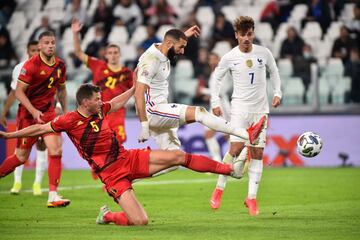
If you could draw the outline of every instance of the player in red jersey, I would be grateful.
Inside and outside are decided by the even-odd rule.
[[[17,117],[17,129],[22,129],[37,123],[46,123],[52,121],[56,115],[54,105],[54,98],[56,93],[65,114],[67,111],[65,82],[66,76],[66,70],[65,63],[59,58],[55,56],[56,47],[55,34],[50,31],[46,31],[39,35],[39,43],[40,53],[27,60],[20,72],[16,86],[15,95],[20,102]],[[47,207],[59,207],[66,206],[71,203],[68,199],[64,199],[57,194],[57,188],[59,184],[61,173],[61,157],[62,153],[61,144],[61,137],[59,133],[48,133],[42,135],[48,150],[48,158],[49,164],[48,168],[49,184],[49,195]],[[32,146],[37,141],[38,137],[26,137],[22,138],[18,138],[15,154],[7,158],[0,166],[0,178],[5,176],[13,171],[17,166],[21,165],[28,159]]]
[[[73,39],[75,54],[91,71],[93,75],[93,83],[101,88],[102,92],[102,99],[104,102],[108,101],[131,88],[133,84],[132,71],[120,63],[120,47],[116,45],[111,44],[106,47],[105,61],[89,56],[82,51],[79,34],[83,25],[75,18],[72,23]],[[115,113],[107,116],[111,129],[113,129],[120,143],[124,143],[126,139],[125,128],[125,117],[126,111],[124,106]]]
[[[58,117],[54,120],[46,124],[37,124],[15,132],[7,133],[0,131],[0,137],[7,138],[12,138],[34,136],[55,132],[65,131],[76,147],[79,153],[89,164],[99,177],[104,184],[108,193],[120,206],[124,212],[111,212],[107,206],[102,207],[96,222],[99,224],[106,224],[112,222],[118,225],[146,225],[148,222],[148,217],[144,209],[136,197],[132,185],[132,181],[136,179],[149,177],[158,172],[173,166],[177,166],[181,165],[198,172],[211,172],[221,174],[230,175],[236,178],[241,177],[241,162],[235,162],[232,164],[227,164],[219,163],[204,156],[189,154],[179,150],[159,150],[141,149],[126,150],[118,141],[105,116],[111,112],[115,112],[122,107],[134,93],[134,87],[122,94],[116,97],[109,102],[101,102],[100,87],[90,84],[83,84],[78,90],[76,96],[77,102],[79,106],[77,110]]]

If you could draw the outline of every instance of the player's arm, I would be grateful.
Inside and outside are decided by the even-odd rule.
[[[44,123],[41,117],[43,114],[42,112],[37,109],[33,106],[28,98],[25,93],[29,85],[26,83],[19,80],[16,86],[15,95],[16,97],[20,102],[32,115],[35,120],[39,123]]]
[[[222,80],[226,74],[229,69],[229,65],[225,57],[222,57],[218,65],[214,71],[213,76],[214,78],[213,83],[210,90],[211,92],[211,101],[210,101],[213,114],[218,116],[222,115],[220,108],[220,91],[222,83]]]
[[[143,142],[147,140],[150,136],[149,128],[149,124],[146,113],[145,98],[145,93],[148,87],[149,86],[141,82],[137,82],[136,85],[135,92],[134,97],[135,95],[135,105],[139,120],[140,120],[141,126],[141,132],[138,140],[139,142]]]
[[[5,128],[7,125],[6,116],[14,102],[16,98],[15,95],[15,91],[13,90],[11,90],[7,98],[4,103],[2,113],[1,111],[0,120],[0,124],[4,126]]]
[[[6,139],[13,138],[32,137],[48,133],[53,132],[50,121],[49,123],[43,124],[38,124],[32,125],[23,129],[13,132],[4,132],[0,131],[0,137]]]
[[[281,82],[279,72],[274,58],[270,51],[267,49],[268,60],[267,63],[268,69],[272,83],[274,95],[272,101],[272,106],[276,108],[277,107],[280,105],[282,96],[281,87]]]
[[[63,112],[64,114],[67,113],[67,95],[66,86],[67,85],[64,84],[60,85],[60,86],[57,91],[57,97],[60,104]]]
[[[83,52],[81,48],[81,42],[80,38],[79,33],[81,30],[83,25],[82,24],[78,19],[74,18],[71,26],[73,34],[73,42],[75,54],[82,62],[87,63],[88,57],[88,55]]]
[[[135,90],[135,86],[132,87],[120,95],[113,98],[110,102],[111,108],[109,112],[109,113],[114,112],[125,106],[125,105],[130,98],[134,95]]]

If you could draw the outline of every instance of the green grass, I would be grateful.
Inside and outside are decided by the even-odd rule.
[[[110,239],[231,239],[345,239],[359,239],[360,233],[360,168],[307,169],[281,168],[279,169],[265,169],[258,197],[261,214],[257,217],[249,217],[243,203],[247,190],[247,178],[229,182],[223,198],[223,203],[220,209],[216,211],[211,210],[208,204],[217,176],[195,173],[185,170],[179,170],[167,175],[135,184],[136,193],[148,213],[150,220],[149,225],[144,227],[121,227],[114,225],[96,225],[95,221],[99,208],[105,203],[118,212],[119,208],[99,187],[75,190],[64,190],[60,193],[73,201],[67,208],[55,209],[46,209],[47,193],[37,198],[27,191],[15,196],[3,193],[11,188],[13,177],[12,175],[0,180],[0,239]],[[62,186],[101,185],[92,180],[88,171],[63,171]],[[25,171],[23,178],[23,189],[31,189],[34,171]],[[189,182],[158,185],[147,185],[143,183],[158,181],[184,180]],[[204,179],[210,182],[190,183],[196,179]]]

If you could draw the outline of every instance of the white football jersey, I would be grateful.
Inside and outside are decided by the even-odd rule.
[[[12,76],[11,87],[12,90],[15,90],[16,88],[17,83],[19,75],[20,75],[20,72],[24,64],[27,60],[26,60],[22,62],[21,62],[15,66],[12,72]]]
[[[252,47],[252,51],[248,53],[243,53],[240,50],[238,45],[222,57],[215,71],[216,87],[212,88],[211,97],[211,106],[215,107],[219,106],[219,93],[221,86],[221,81],[224,75],[229,71],[233,80],[233,91],[231,103],[232,104],[232,108],[242,112],[257,113],[269,113],[269,107],[266,89],[266,68],[268,69],[274,90],[274,95],[281,97],[281,82],[275,60],[271,53],[267,48],[253,44]]]
[[[145,98],[147,106],[152,106],[156,104],[168,102],[168,81],[167,79],[170,73],[170,62],[168,58],[156,48],[156,44],[154,44],[144,52],[139,59],[139,62],[137,66],[138,71],[137,74],[137,81],[145,84],[150,87],[146,90]]]

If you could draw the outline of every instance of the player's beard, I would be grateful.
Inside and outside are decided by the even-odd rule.
[[[171,64],[175,64],[176,60],[177,60],[179,55],[175,53],[174,47],[171,47],[168,51],[168,52],[167,56],[170,61]]]

